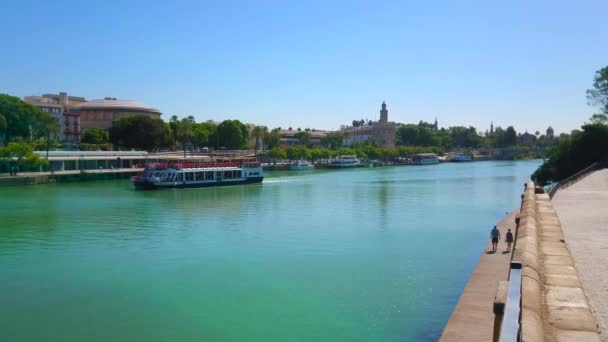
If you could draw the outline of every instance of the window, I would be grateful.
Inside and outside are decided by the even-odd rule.
[[[177,176],[176,182],[177,180],[177,182],[181,182],[183,179],[183,173],[178,173]]]
[[[194,172],[187,172],[186,174],[185,172],[186,180],[187,181],[193,181],[194,179]]]
[[[205,173],[205,180],[213,180],[214,178],[214,172],[212,171],[208,171],[206,172]]]

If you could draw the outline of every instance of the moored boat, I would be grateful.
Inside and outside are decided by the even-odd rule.
[[[361,160],[357,159],[356,155],[342,155],[330,160],[328,166],[332,168],[346,168],[357,167],[361,165]]]
[[[469,155],[464,153],[456,152],[454,153],[449,153],[447,157],[447,161],[454,162],[467,162],[472,161],[472,157]]]
[[[416,154],[411,157],[411,161],[410,164],[413,165],[424,165],[435,164],[439,163],[439,160],[436,154],[432,153],[419,153],[421,154]]]
[[[297,171],[308,170],[314,169],[314,164],[305,160],[299,160],[291,163],[289,168],[293,171]]]
[[[142,174],[132,178],[134,186],[138,189],[181,188],[191,188],[258,183],[262,182],[263,178],[263,170],[260,164],[256,162],[206,162],[198,163],[184,162],[182,163],[160,163],[148,164]]]

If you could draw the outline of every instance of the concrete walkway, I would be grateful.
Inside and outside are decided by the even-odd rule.
[[[507,280],[510,267],[511,253],[503,253],[506,248],[504,238],[508,228],[515,233],[515,217],[519,214],[519,209],[510,214],[497,224],[501,234],[501,239],[497,253],[490,254],[486,253],[491,250],[491,241],[489,240],[491,227],[488,227],[488,242],[485,249],[448,322],[441,336],[440,341],[466,341],[470,342],[479,341],[492,341],[493,337],[495,316],[493,310],[493,304],[499,281]]]
[[[584,289],[589,299],[592,311],[599,324],[602,341],[608,342],[608,168],[593,173],[567,188],[558,191],[552,201],[557,214],[562,224],[563,231]]]

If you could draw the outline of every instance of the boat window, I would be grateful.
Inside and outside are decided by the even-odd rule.
[[[176,182],[177,181],[181,182],[183,179],[183,173],[179,173],[177,174],[177,178]]]
[[[206,171],[205,174],[205,178],[203,179],[208,180],[213,180],[214,176],[213,178],[213,171]]]
[[[186,180],[187,181],[193,181],[194,179],[194,173],[192,172],[187,172],[186,174],[185,172]]]

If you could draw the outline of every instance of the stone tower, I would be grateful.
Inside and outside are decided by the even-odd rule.
[[[437,131],[438,131],[438,124],[437,117],[435,117],[434,126],[434,130]]]
[[[495,133],[494,132],[494,129],[493,122],[491,122],[490,133],[491,134]]]
[[[380,112],[380,123],[387,123],[388,121],[388,110],[387,110],[385,102],[383,101]]]

